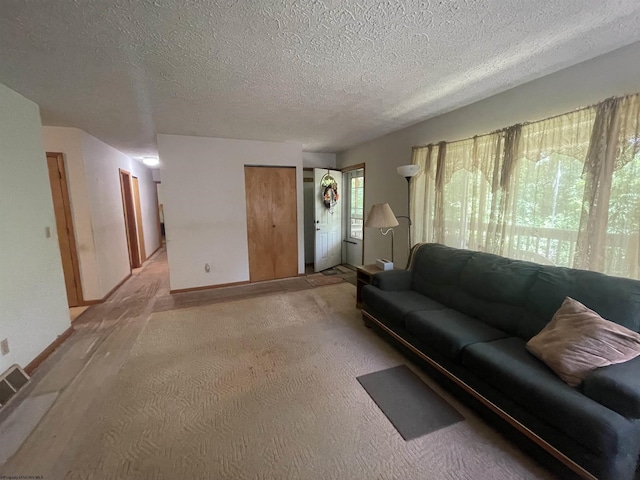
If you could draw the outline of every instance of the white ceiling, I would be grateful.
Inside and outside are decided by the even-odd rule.
[[[134,157],[155,153],[155,133],[178,134],[298,142],[311,151],[338,151],[475,101],[552,72],[640,40],[640,3],[636,0],[423,0],[348,1],[328,0],[6,0],[0,9],[0,82],[40,104],[44,125],[77,126]]]

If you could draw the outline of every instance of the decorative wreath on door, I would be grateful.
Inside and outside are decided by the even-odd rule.
[[[333,210],[339,199],[338,189],[338,185],[336,180],[327,172],[322,178],[320,183],[321,185],[321,190],[323,198],[323,202],[326,208],[329,209],[329,213],[333,213]]]

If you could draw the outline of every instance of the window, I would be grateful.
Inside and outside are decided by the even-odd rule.
[[[598,271],[613,275],[640,279],[640,131],[640,94],[606,100],[597,105],[536,122],[514,125],[492,133],[452,142],[443,142],[413,149],[413,162],[421,167],[421,172],[412,182],[411,216],[416,219],[413,242],[433,241],[460,248],[467,248],[540,263]]]
[[[348,234],[350,238],[355,239],[362,240],[363,236],[364,199],[364,183],[363,170],[357,170],[348,173],[350,192],[349,205]]]

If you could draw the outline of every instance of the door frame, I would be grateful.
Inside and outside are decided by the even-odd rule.
[[[130,264],[130,273],[133,268],[137,268],[141,266],[140,257],[140,253],[138,247],[138,241],[137,228],[135,216],[135,206],[133,198],[132,176],[130,172],[120,168],[119,173],[120,182],[126,235]],[[128,189],[124,187],[127,185]]]
[[[367,187],[366,176],[366,163],[355,164],[343,168],[339,170],[344,174],[354,170],[363,170],[364,187],[363,188],[363,223],[367,214],[366,205],[367,207],[366,198]],[[364,227],[363,227],[362,250],[362,255],[361,264],[364,265],[365,249],[365,238],[366,236]],[[348,211],[345,216],[348,217]]]
[[[341,170],[337,168],[327,167],[328,168],[316,167],[313,169],[314,175],[314,272],[317,273],[329,268],[332,268],[343,264],[344,216],[343,218],[345,197],[344,186],[344,176]],[[319,202],[321,202],[321,196],[319,190],[321,181],[325,175],[332,175],[336,177],[335,180],[339,182],[339,190],[343,192],[343,200],[336,206],[334,211],[339,212],[340,220],[334,222],[329,219],[337,217],[326,213],[325,207],[319,207]],[[339,227],[339,259],[337,256],[323,264],[319,263],[318,250],[319,231],[324,224],[324,228],[328,228],[327,232],[337,232],[336,225]],[[328,239],[332,238],[327,234],[328,258],[331,259],[331,243]],[[322,223],[318,218],[328,220]],[[336,257],[338,261],[334,264]]]
[[[299,273],[299,234],[298,230],[299,224],[298,193],[298,167],[291,165],[272,165],[247,164],[243,165],[246,217],[247,239],[247,252],[249,272],[249,282],[253,283],[296,277]],[[247,186],[247,172],[253,169],[276,170],[284,170],[293,171],[293,197],[294,201],[292,205],[295,218],[294,225],[293,243],[294,247],[288,250],[292,252],[295,259],[295,270],[291,275],[283,276],[279,276],[274,268],[275,277],[271,278],[256,278],[255,266],[252,269],[253,264],[252,257],[250,217],[250,210],[252,206],[249,200],[249,190]],[[271,217],[270,223],[274,221]],[[276,227],[275,223],[271,224]]]
[[[46,152],[46,161],[49,162],[49,158],[56,158],[57,167],[59,175],[66,226],[67,234],[69,243],[72,268],[75,286],[75,294],[77,301],[77,305],[69,305],[70,307],[83,305],[85,304],[83,295],[77,250],[73,220],[70,204],[70,199],[68,187],[64,157],[63,153],[59,152]],[[58,222],[59,220],[56,216],[56,231],[58,231]],[[60,244],[58,244],[61,254]],[[50,187],[51,189],[51,177],[50,180]]]
[[[162,228],[162,224],[160,216],[160,207],[158,191],[158,186],[162,183],[154,180],[154,191],[155,201],[157,230],[158,240],[158,244],[157,248],[159,249],[162,245],[163,239]]]

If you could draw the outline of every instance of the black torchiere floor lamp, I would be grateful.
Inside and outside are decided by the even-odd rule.
[[[395,218],[407,218],[408,222],[408,250],[410,254],[411,249],[411,228],[412,222],[410,216],[410,179],[418,174],[420,169],[419,165],[413,164],[408,165],[404,165],[397,168],[398,174],[403,177],[407,180],[407,216],[398,216]]]

